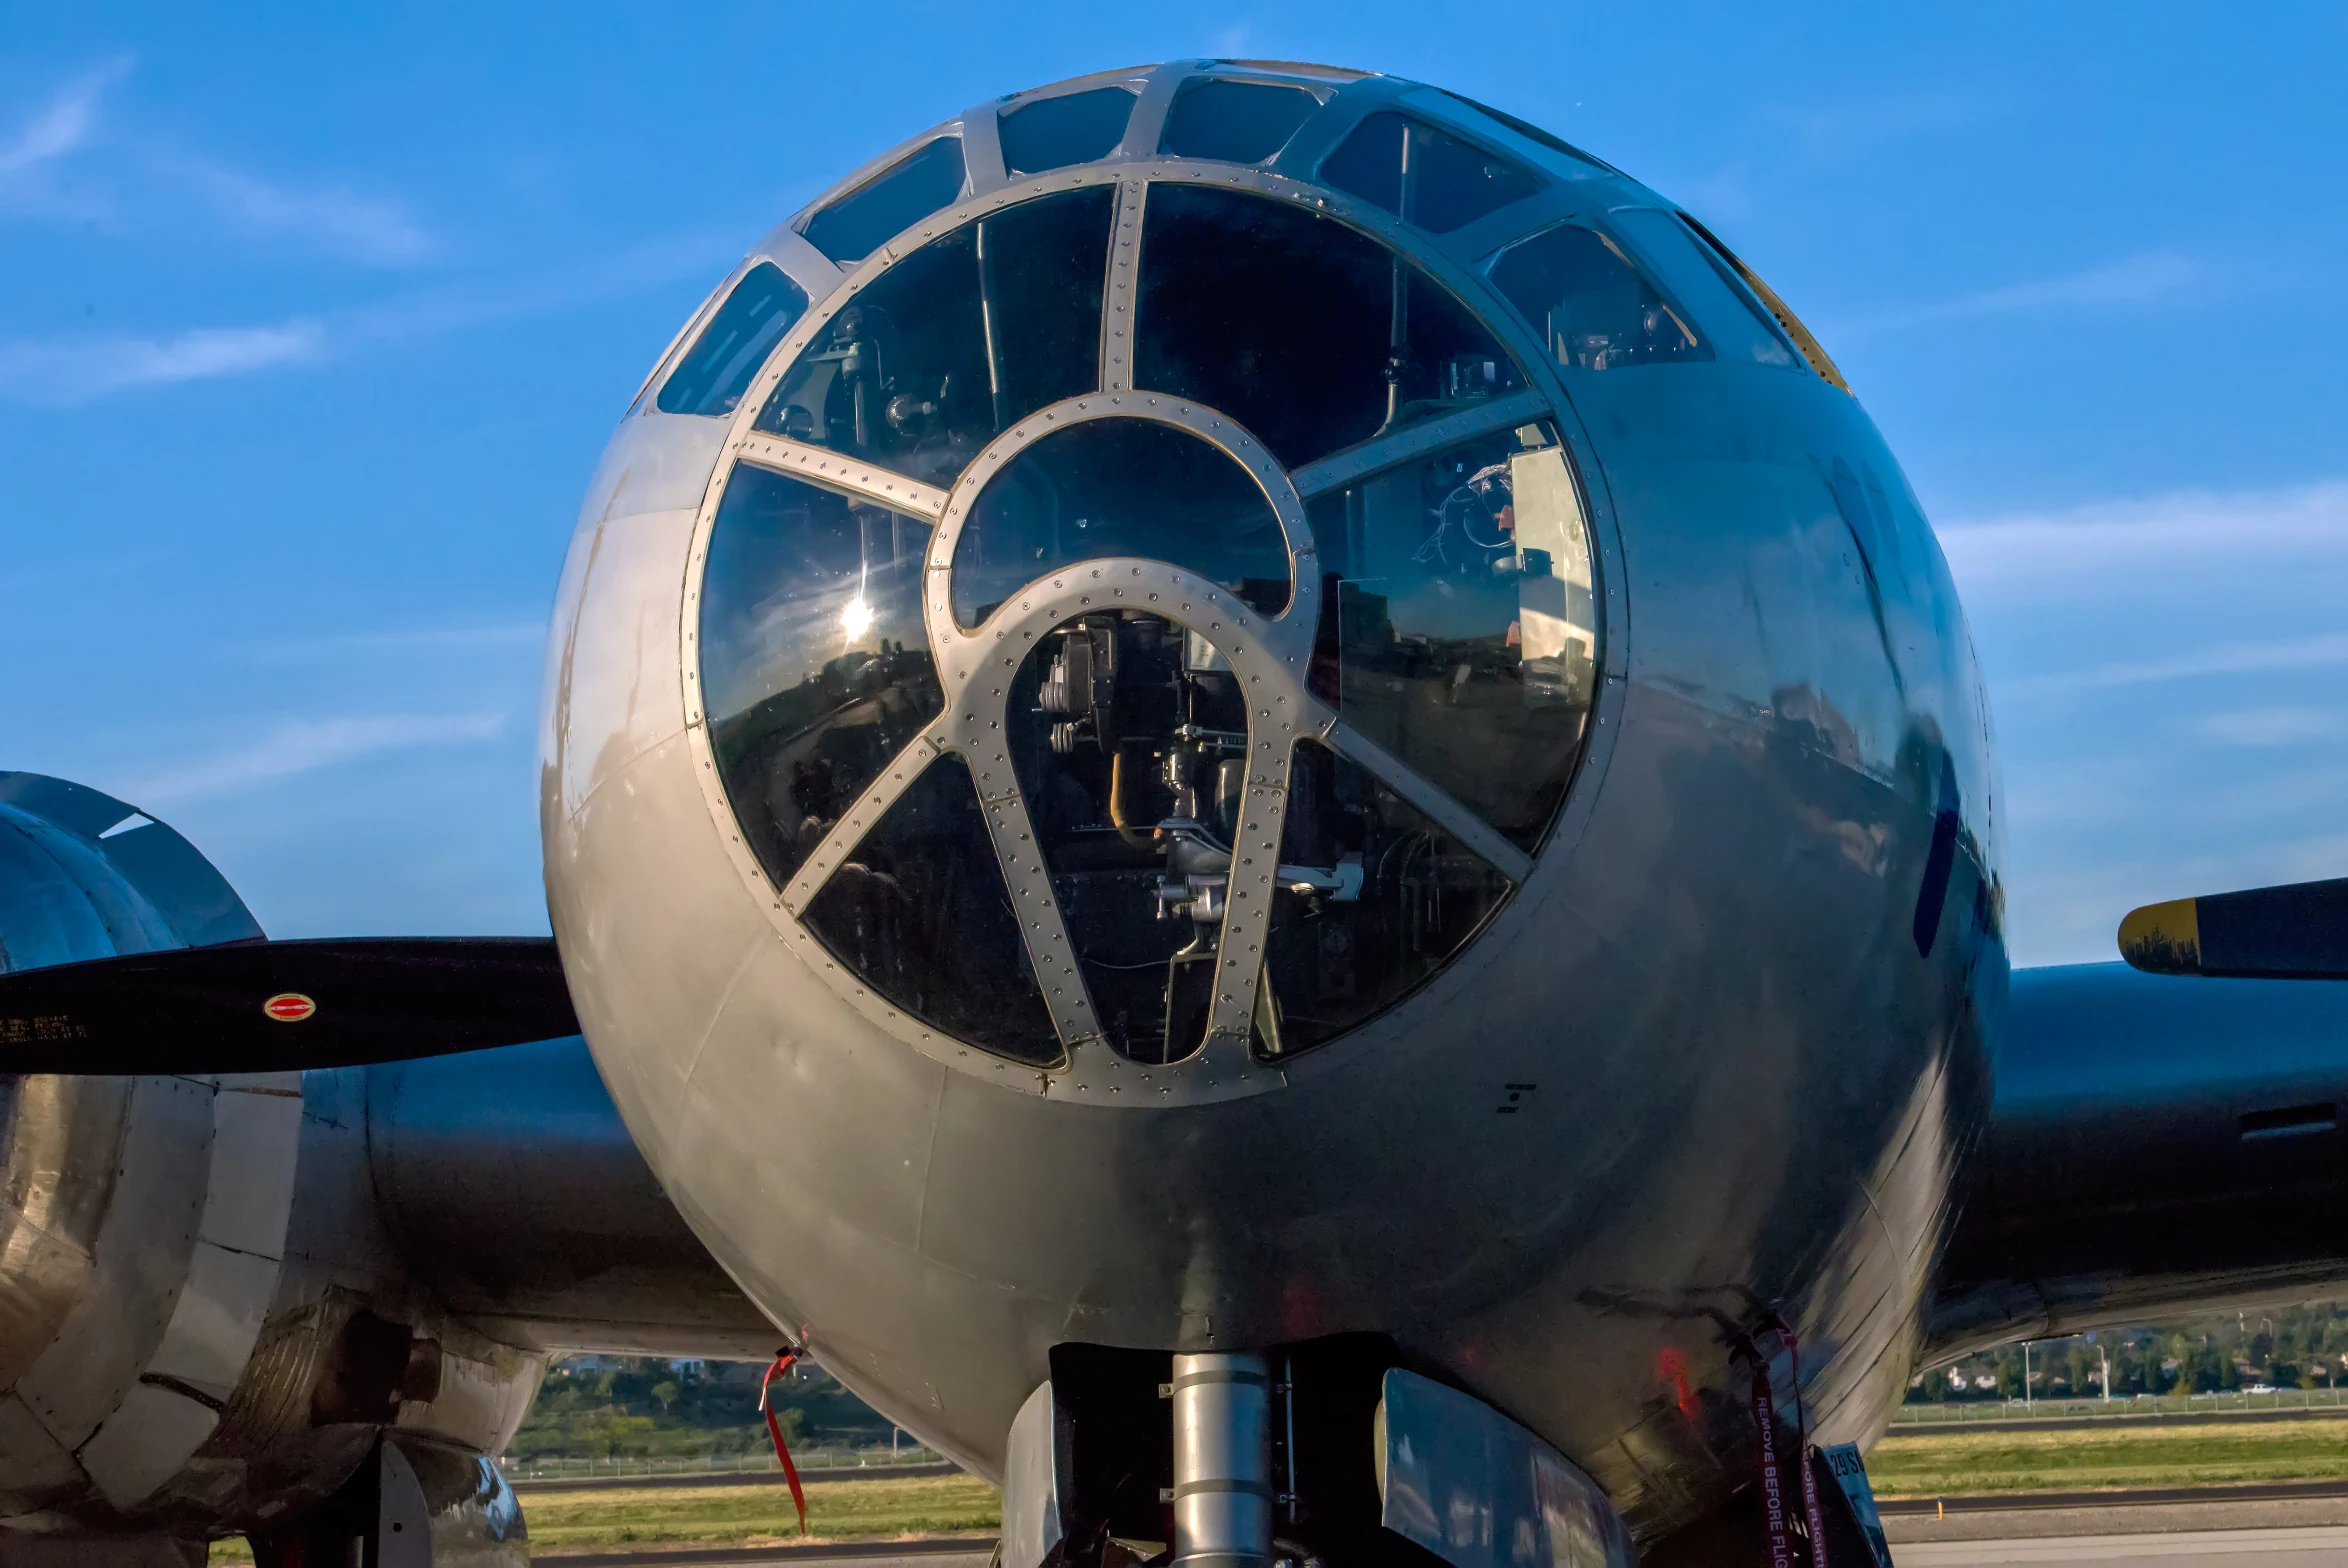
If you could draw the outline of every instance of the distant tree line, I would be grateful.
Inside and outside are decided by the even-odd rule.
[[[698,1456],[763,1453],[771,1443],[756,1404],[765,1364],[586,1356],[559,1360],[549,1371],[534,1404],[507,1452],[517,1459]],[[774,1386],[773,1402],[791,1443],[852,1446],[888,1443],[891,1424],[818,1367],[803,1362]]]
[[[2101,1398],[2107,1363],[2112,1398],[2257,1389],[2329,1388],[2337,1381],[2348,1387],[2348,1304],[2325,1302],[2305,1306],[2262,1309],[2030,1342],[2028,1354],[2030,1398]],[[1907,1392],[1908,1402],[2017,1399],[2025,1397],[2023,1346],[2014,1343],[1918,1373]]]

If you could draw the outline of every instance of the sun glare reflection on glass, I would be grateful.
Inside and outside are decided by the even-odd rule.
[[[841,615],[841,626],[846,637],[851,640],[859,639],[873,625],[874,613],[868,602],[861,595],[847,603]]]

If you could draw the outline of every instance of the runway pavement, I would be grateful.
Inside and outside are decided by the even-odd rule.
[[[2348,1568],[2348,1526],[2233,1529],[1903,1543],[1892,1548],[1897,1568],[1995,1568],[1999,1565],[2095,1564],[2097,1568],[2255,1568]]]

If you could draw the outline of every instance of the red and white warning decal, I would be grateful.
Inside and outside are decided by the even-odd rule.
[[[317,1005],[311,997],[300,993],[286,992],[273,995],[262,1004],[262,1010],[267,1017],[275,1021],[291,1023],[307,1020],[317,1012]]]

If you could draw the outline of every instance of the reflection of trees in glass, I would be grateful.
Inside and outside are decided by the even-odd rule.
[[[943,709],[942,695],[927,648],[885,644],[879,654],[851,653],[832,660],[817,674],[711,727],[711,739],[728,791],[755,851],[777,885],[787,881],[838,818],[899,751]]]
[[[1324,617],[1314,676],[1320,695],[1335,701],[1346,724],[1388,750],[1528,851],[1537,848],[1564,793],[1583,740],[1594,688],[1596,641],[1591,554],[1578,496],[1561,450],[1532,427],[1471,441],[1316,499],[1308,509],[1325,582]]]
[[[787,882],[838,816],[943,706],[919,603],[920,562],[931,531],[927,522],[747,465],[730,479],[710,540],[700,625],[703,685],[713,750],[745,838],[777,886]]]
[[[1400,1002],[1462,949],[1514,890],[1507,877],[1363,769],[1315,741],[1295,745],[1281,848],[1282,884],[1276,892],[1263,967],[1266,983],[1256,1020],[1256,1050],[1267,1056],[1287,1055],[1327,1041]],[[1325,868],[1326,877],[1298,877],[1289,868]]]
[[[844,966],[902,1009],[942,1032],[1021,1062],[1050,1067],[1063,1058],[967,763],[950,753],[929,764],[870,829],[806,907],[806,926]]]

